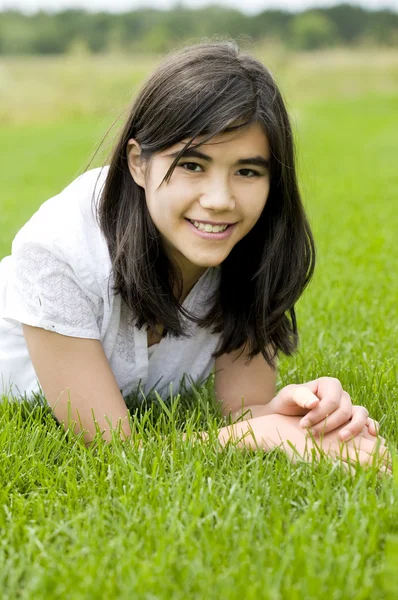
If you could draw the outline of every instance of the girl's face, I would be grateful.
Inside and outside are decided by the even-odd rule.
[[[236,243],[249,233],[259,218],[264,208],[270,188],[270,175],[268,166],[270,151],[267,138],[260,123],[255,123],[241,131],[221,134],[195,150],[188,150],[179,161],[168,183],[164,182],[158,190],[162,180],[178,152],[184,146],[183,141],[160,153],[154,154],[149,163],[141,161],[139,144],[134,140],[128,141],[128,156],[130,172],[137,184],[144,188],[149,213],[162,238],[166,251],[182,268],[184,279],[196,280],[208,267],[220,265],[229,254]],[[223,227],[228,224],[228,228],[222,232],[202,231],[208,223]],[[193,143],[200,142],[200,136]]]

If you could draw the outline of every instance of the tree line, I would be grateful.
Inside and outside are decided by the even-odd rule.
[[[15,10],[0,11],[0,54],[6,55],[31,54],[58,54],[78,52],[103,53],[113,51],[155,53],[168,51],[184,41],[197,41],[201,38],[216,35],[226,36],[258,42],[267,40],[276,41],[291,49],[308,50],[341,45],[375,45],[398,46],[398,13],[388,9],[372,11],[358,6],[343,4],[326,8],[308,9],[298,13],[293,13],[282,10],[266,10],[252,16],[246,15],[237,10],[216,5],[194,10],[178,4],[168,11],[147,8],[116,14],[105,12],[90,13],[79,9],[70,9],[52,13],[41,11],[28,15]]]

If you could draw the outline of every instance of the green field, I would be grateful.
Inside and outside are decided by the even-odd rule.
[[[222,424],[211,398],[211,386],[200,394],[174,401],[172,413],[157,406],[136,412],[135,421],[144,443],[142,451],[121,442],[92,451],[58,428],[46,410],[5,403],[0,407],[0,565],[1,598],[146,599],[320,599],[381,600],[398,598],[398,463],[394,463],[394,477],[382,478],[359,466],[353,476],[329,462],[291,464],[283,454],[244,451],[231,447],[220,453],[212,445],[183,443],[179,434],[190,418],[197,428],[213,430]],[[278,384],[298,383],[325,375],[338,377],[354,402],[366,406],[393,449],[398,446],[398,390],[397,369],[398,331],[397,174],[398,54],[378,51],[292,55],[263,49],[262,57],[279,82],[288,102],[296,133],[301,187],[317,243],[318,261],[314,279],[297,306],[301,346],[296,356],[281,359]],[[105,57],[77,62],[71,58],[1,59],[0,142],[1,153],[0,258],[10,253],[13,236],[39,206],[82,172],[106,130],[128,103],[130,96],[157,60],[144,58]]]

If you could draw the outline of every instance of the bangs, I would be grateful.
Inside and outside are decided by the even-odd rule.
[[[155,153],[162,152],[181,142],[185,144],[167,172],[161,184],[168,181],[183,153],[189,148],[197,148],[220,134],[241,130],[259,119],[260,112],[258,95],[252,83],[244,70],[238,69],[237,74],[226,73],[215,77],[209,70],[185,74],[185,79],[180,79],[180,75],[173,79],[173,92],[165,96],[165,89],[152,101],[158,118],[147,123],[138,139],[144,156],[149,156]],[[199,136],[203,138],[199,143],[193,143]]]

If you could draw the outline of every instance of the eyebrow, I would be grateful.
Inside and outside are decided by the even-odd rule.
[[[265,168],[265,169],[269,169],[269,161],[259,155],[256,156],[238,159],[235,164],[236,166],[246,164],[254,165]],[[180,158],[187,157],[193,157],[200,158],[210,163],[214,162],[211,157],[193,148],[189,148],[182,154]],[[167,157],[175,158],[179,155],[179,151],[166,155]]]

